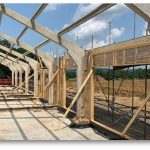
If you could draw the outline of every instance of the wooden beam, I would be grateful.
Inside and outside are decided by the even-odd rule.
[[[59,69],[57,69],[56,72],[55,72],[50,80],[44,88],[43,92],[45,92],[46,91],[48,87],[50,87],[54,80],[54,79],[58,73],[59,71]],[[40,93],[37,97],[37,98],[34,102],[35,105],[37,101],[39,101],[40,96],[41,98],[42,93],[41,91]]]
[[[116,130],[101,123],[94,120],[91,120],[91,123],[94,125],[98,126],[107,130],[121,137],[121,132],[120,132]],[[129,139],[130,139],[132,138],[126,135],[124,135],[124,138]]]
[[[43,3],[38,9],[32,17],[31,20],[33,23],[42,12],[46,7],[48,4],[47,3]]]
[[[25,82],[26,81],[22,82],[19,86],[14,89],[15,90],[19,89]],[[34,75],[34,73],[30,76],[29,76],[27,80],[31,79]]]
[[[19,41],[21,38],[25,33],[28,29],[28,27],[26,26],[19,35],[16,40]]]
[[[48,40],[46,40],[33,48],[38,49],[42,47],[50,42],[50,40],[46,39]]]
[[[22,42],[18,41],[15,39],[5,34],[1,33],[0,32],[0,37],[6,40],[7,40],[12,43],[21,47],[27,50],[36,55],[38,54],[40,56],[44,59],[51,61],[53,61],[53,58],[39,51],[37,53],[36,49],[35,49],[32,47]]]
[[[150,36],[145,36],[143,37],[138,38],[131,40],[129,40],[121,42],[114,44],[109,45],[101,47],[95,48],[92,50],[90,50],[90,53],[94,55],[97,55],[106,53],[113,52],[118,50],[122,50],[126,49],[135,48],[137,47],[150,45]]]
[[[122,138],[124,136],[131,126],[136,119],[139,114],[142,110],[143,108],[147,103],[150,99],[150,93],[142,103],[138,109],[129,122],[121,134]]]
[[[89,115],[90,119],[90,120],[94,119],[94,73],[93,73],[90,78],[89,80],[91,81],[89,81],[90,83],[89,82],[90,86],[89,89],[90,87],[89,91],[90,93],[89,102],[90,116]],[[90,68],[93,69],[93,56],[90,56]]]
[[[126,5],[136,13],[148,22],[150,22],[150,10],[149,12],[150,4],[148,3],[132,3],[134,4],[130,3],[126,3],[125,5]]]
[[[0,58],[2,55],[2,57],[11,61],[19,64],[22,65],[28,66],[28,62],[26,63],[21,60],[17,60],[17,59],[11,56],[8,56],[8,55],[1,52],[0,53]]]
[[[37,61],[27,56],[24,56],[24,55],[20,53],[15,51],[16,50],[11,50],[8,48],[4,46],[0,45],[0,49],[1,49],[8,53],[20,58],[21,59],[22,59],[29,62],[30,64],[30,62],[35,63],[39,63]]]
[[[60,56],[59,61],[59,103],[58,104],[63,107],[66,107],[66,76],[65,65],[65,61],[62,56],[61,58]]]
[[[64,120],[71,109],[74,104],[81,94],[83,90],[83,89],[91,76],[93,73],[93,69],[91,69],[88,74],[84,81],[83,82],[81,86],[77,92],[75,96],[67,109],[64,115],[60,121],[57,127],[56,127],[55,131],[59,130],[59,128],[61,124]]]

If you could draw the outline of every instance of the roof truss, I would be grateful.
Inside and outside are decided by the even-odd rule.
[[[2,17],[2,13],[21,23],[21,24],[25,25],[25,27],[21,33],[19,35],[16,40],[11,38],[6,35],[2,33],[0,33],[0,37],[4,38],[4,39],[8,40],[13,43],[12,48],[14,45],[14,44],[19,46],[35,54],[37,54],[37,49],[52,41],[66,48],[70,54],[74,59],[76,59],[76,55],[84,57],[85,53],[85,51],[77,45],[67,40],[62,37],[61,36],[66,33],[84,23],[90,19],[101,13],[105,11],[111,7],[115,5],[116,4],[103,4],[99,6],[95,9],[83,17],[73,23],[64,29],[57,33],[54,32],[46,28],[45,28],[39,24],[35,23],[35,21],[37,18],[42,12],[46,7],[49,4],[42,4],[32,17],[33,18],[29,19],[10,9],[5,7],[4,4],[0,4],[0,21]],[[30,28],[36,32],[41,34],[42,35],[48,39],[33,48],[19,41],[20,39],[29,28]],[[126,4],[127,6],[137,13],[147,21],[150,22],[150,12],[149,7],[150,9],[150,4]],[[42,52],[38,52],[40,56],[45,57]]]

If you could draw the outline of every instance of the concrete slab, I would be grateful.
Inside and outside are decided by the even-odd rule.
[[[0,119],[6,118],[4,119],[8,118],[11,118],[12,117],[10,112],[8,111],[3,111],[1,112],[0,113]]]
[[[18,111],[13,111],[14,116],[17,118],[23,117],[24,118],[32,117],[32,115],[27,111],[20,111],[22,112]]]
[[[0,125],[1,123],[0,130],[0,140],[107,140],[104,137],[95,133],[92,128],[88,128],[80,129],[69,128],[70,120],[66,118],[64,122],[64,123],[61,124],[60,129],[61,130],[55,131],[60,119],[63,115],[55,108],[52,109],[46,110],[45,109],[31,110],[26,109],[22,110],[13,110],[12,112],[6,111],[0,111]]]
[[[34,119],[18,119],[18,121],[25,134],[26,135],[28,140],[55,140],[55,138],[50,134],[49,133],[46,129],[43,128],[41,124],[36,121],[36,119],[32,118]]]
[[[0,138],[1,142],[3,140],[23,140],[23,138],[21,134],[18,129],[18,128],[13,119],[0,119],[0,125],[1,123],[0,128]]]
[[[5,102],[0,104],[0,108],[7,108],[7,106]]]

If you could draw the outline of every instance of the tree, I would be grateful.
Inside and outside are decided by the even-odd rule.
[[[6,40],[0,40],[0,44],[9,48],[11,47],[11,44]]]

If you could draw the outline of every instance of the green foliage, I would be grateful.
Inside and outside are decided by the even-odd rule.
[[[133,75],[133,71],[134,70],[130,69],[128,71],[123,69],[119,70],[115,70],[114,73],[114,79],[116,79],[116,80],[125,78],[126,79],[134,79],[132,78],[139,79],[145,79],[145,69],[143,68],[138,68],[137,70],[136,68]],[[111,69],[109,74],[109,70],[107,69],[96,69],[95,72],[95,74],[102,77],[107,80],[110,80],[108,79],[112,80],[113,76],[113,70]],[[148,68],[147,73],[147,78],[150,79],[150,71]]]
[[[9,48],[11,47],[11,44],[6,40],[0,40],[0,45],[2,45]]]
[[[70,69],[66,70],[66,79],[69,80],[67,79],[72,79],[76,78],[76,69]]]
[[[129,80],[134,78],[137,79],[145,79],[145,70],[146,69],[142,68],[135,69],[134,74],[133,76],[133,71],[131,67],[128,71],[124,69],[115,70],[114,73],[114,79],[117,80],[125,78],[123,79],[129,79]],[[110,73],[108,69],[104,69],[98,68],[96,69],[95,70],[95,74],[99,76],[100,76],[106,80],[112,80],[113,78],[113,71],[114,70],[110,69]],[[68,81],[68,79],[72,79],[76,78],[76,69],[70,69],[66,71],[66,77]],[[147,78],[150,79],[150,71],[148,68],[147,73]]]
[[[16,51],[22,54],[26,52],[28,50],[26,50],[22,48],[17,48],[19,49],[13,49]]]
[[[0,78],[11,78],[11,72],[8,67],[4,66],[5,65],[0,65]]]
[[[0,68],[0,78],[10,78],[11,76],[11,72],[8,67],[1,65]],[[11,43],[10,43],[6,40],[0,40],[0,45],[2,45],[8,48],[12,47],[11,46]],[[13,48],[13,50],[22,54],[26,52],[28,51],[22,48]],[[37,59],[35,55],[31,53],[30,52],[27,56],[31,57],[29,58]],[[1,50],[0,51],[4,51],[3,52],[5,51]]]

